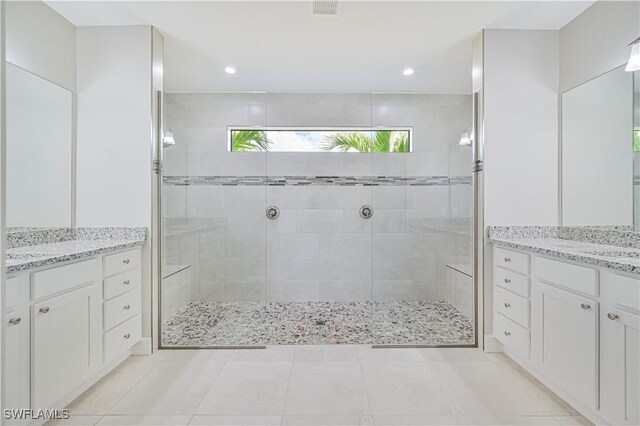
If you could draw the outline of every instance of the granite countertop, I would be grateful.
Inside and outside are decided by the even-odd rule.
[[[559,258],[632,273],[640,275],[640,234],[624,227],[489,227],[489,241],[496,245],[528,251]]]
[[[67,261],[89,257],[113,251],[135,247],[144,244],[147,239],[147,228],[104,228],[56,228],[19,230],[15,232],[9,232],[7,236],[6,267],[6,273],[17,272]]]

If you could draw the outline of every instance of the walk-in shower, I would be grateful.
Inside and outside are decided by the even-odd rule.
[[[255,346],[279,344],[463,345],[475,344],[475,294],[472,276],[472,226],[473,200],[471,147],[460,144],[460,135],[469,128],[472,116],[471,95],[383,94],[171,93],[164,94],[164,124],[174,132],[177,143],[164,152],[162,199],[162,279],[160,291],[160,346]]]

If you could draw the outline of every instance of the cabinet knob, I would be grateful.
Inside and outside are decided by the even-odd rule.
[[[590,310],[591,308],[592,307],[588,304],[584,304],[584,303],[580,305],[583,310]]]
[[[19,317],[15,318],[13,318],[9,320],[9,323],[14,326],[20,324],[21,322],[21,318]]]
[[[505,308],[510,308],[511,306],[511,304],[509,303],[504,303]]]
[[[505,256],[504,261],[508,263],[509,262],[511,261],[511,258],[507,257],[506,258]]]
[[[130,280],[125,280],[124,282],[123,280],[123,285],[130,285]]]
[[[620,316],[614,313],[608,313],[607,315],[608,319],[614,321],[612,320],[617,320],[619,317]]]
[[[504,331],[504,335],[506,336],[510,336],[512,334],[508,331]]]
[[[128,264],[130,263],[130,259],[124,259],[123,262],[124,264]]]
[[[507,284],[511,283],[511,279],[507,278],[506,279],[505,277],[504,282]]]
[[[124,310],[129,310],[131,307],[131,305],[129,304],[124,306]]]
[[[131,335],[129,334],[131,333],[128,333],[123,336],[125,339],[129,339]]]
[[[45,314],[49,312],[50,308],[48,307],[43,307],[39,309],[39,312]]]

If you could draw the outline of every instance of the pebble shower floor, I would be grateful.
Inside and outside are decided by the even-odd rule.
[[[242,346],[308,344],[371,344],[404,345],[462,345],[474,343],[473,320],[445,301],[364,302],[314,302],[284,303],[274,302],[260,303],[240,302],[234,303],[196,302],[190,303],[164,322],[162,330],[162,346]]]

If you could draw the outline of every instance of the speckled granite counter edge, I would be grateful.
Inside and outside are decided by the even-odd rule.
[[[578,262],[592,265],[631,273],[640,275],[640,267],[625,263],[594,257],[577,255],[556,250],[546,249],[531,245],[521,243],[490,238],[489,242],[500,246],[529,251],[549,256]]]
[[[103,240],[107,239],[122,240],[147,240],[147,228],[143,227],[55,227],[45,228],[25,227],[7,228],[6,244],[8,249],[18,247],[55,243],[74,240]]]
[[[45,266],[94,256],[106,253],[140,246],[144,244],[146,240],[140,240],[138,241],[116,242],[112,245],[107,246],[96,249],[89,250],[77,253],[30,258],[22,263],[14,265],[7,265],[6,270],[7,273],[13,273],[37,268]]]
[[[488,229],[488,235],[490,239],[551,238],[588,242],[599,244],[613,245],[621,247],[629,247],[640,248],[640,232],[635,232],[632,226],[490,226]]]

